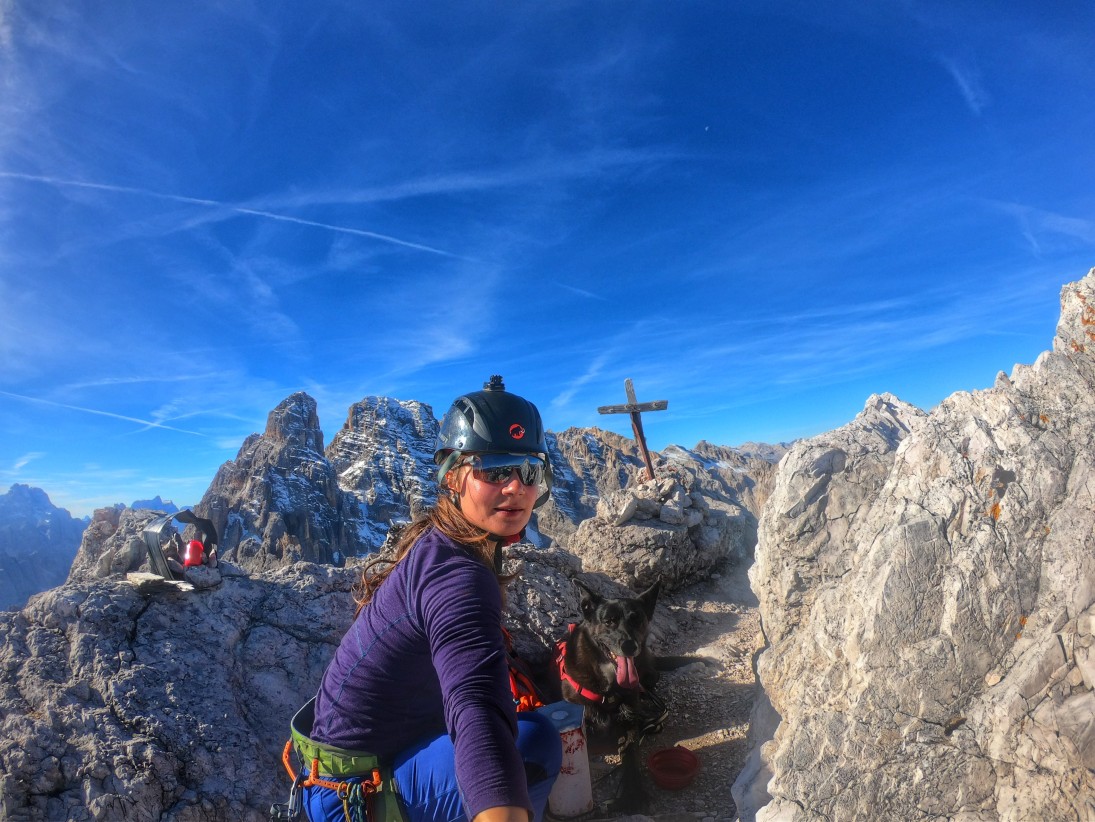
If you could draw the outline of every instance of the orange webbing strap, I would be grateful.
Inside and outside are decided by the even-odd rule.
[[[507,653],[507,660],[511,691],[517,712],[530,711],[545,705],[540,698],[539,690],[524,669],[524,662],[517,656],[510,632],[502,624],[501,628]]]
[[[535,686],[525,674],[511,666],[509,672],[511,688],[517,712],[534,710],[545,705],[538,696]]]
[[[314,758],[308,777],[300,783],[300,787],[311,787],[315,786],[327,788],[336,791],[341,797],[348,783],[344,781],[335,781],[323,779],[318,776],[319,768],[319,758]],[[383,783],[379,768],[373,768],[371,781],[362,780],[360,784],[363,792],[368,795],[376,792]],[[291,760],[292,740],[288,740],[283,751],[282,761],[291,780],[296,783],[297,777],[292,768]]]

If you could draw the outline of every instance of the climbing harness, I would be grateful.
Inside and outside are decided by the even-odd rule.
[[[292,782],[288,803],[271,805],[270,814],[271,822],[290,822],[301,818],[303,789],[317,787],[334,791],[342,804],[346,822],[406,822],[389,765],[373,754],[337,748],[317,742],[309,737],[314,723],[315,697],[298,711],[290,723],[291,737],[283,749],[282,762]],[[296,772],[293,768],[292,755],[294,750],[303,764]]]

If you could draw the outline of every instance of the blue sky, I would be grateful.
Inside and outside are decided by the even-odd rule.
[[[643,420],[651,446],[783,441],[820,433],[850,421],[871,393],[888,391],[927,410],[954,391],[979,389],[1051,346],[1062,286],[1095,267],[1095,64],[1090,57],[1095,8],[1090,2],[642,2],[240,2],[74,3],[57,0],[0,0],[0,492],[14,481],[39,486],[72,512],[159,495],[190,505],[280,400],[301,389],[316,397],[327,442],[340,430],[350,404],[372,394],[427,401],[440,416],[452,398],[500,372],[511,389],[537,402],[550,429],[598,425],[629,435],[627,417],[599,417],[596,407],[624,401],[623,380],[633,378],[640,400],[667,399],[670,407]]]

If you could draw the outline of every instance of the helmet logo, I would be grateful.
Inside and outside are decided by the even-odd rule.
[[[518,440],[524,437],[525,433],[525,428],[518,423],[513,423],[509,429],[509,434],[513,439]]]

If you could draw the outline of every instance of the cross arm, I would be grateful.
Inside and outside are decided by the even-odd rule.
[[[622,405],[613,405],[598,407],[598,413],[602,414],[625,413],[633,413],[663,410],[667,409],[668,404],[668,400],[660,400],[644,403],[630,403]]]

